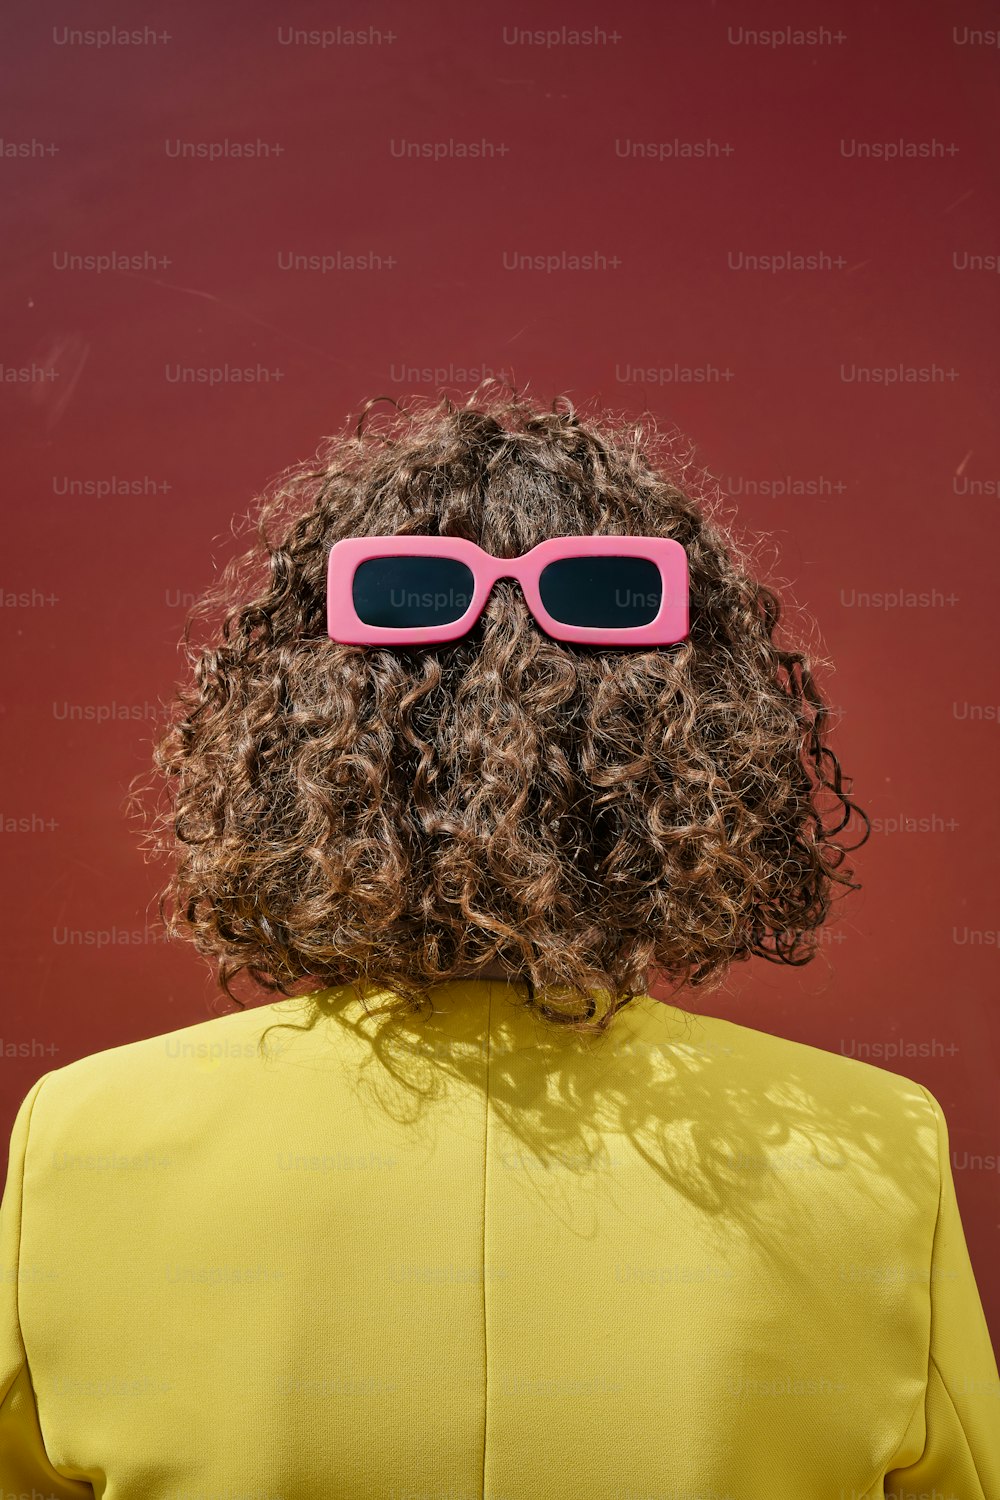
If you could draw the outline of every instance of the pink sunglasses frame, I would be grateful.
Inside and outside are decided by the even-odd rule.
[[[379,645],[428,644],[458,639],[472,628],[482,611],[494,583],[501,577],[513,577],[519,582],[536,622],[555,639],[610,646],[674,644],[689,634],[689,576],[687,554],[675,539],[632,535],[564,535],[547,538],[518,558],[497,558],[466,538],[394,534],[344,538],[331,546],[327,567],[327,634],[333,639],[344,644]],[[640,556],[657,564],[662,584],[660,606],[654,619],[643,625],[614,630],[571,625],[552,618],[542,602],[538,580],[544,568],[558,558],[607,555]],[[433,626],[398,628],[367,624],[358,617],[353,601],[353,577],[361,562],[381,556],[420,555],[450,558],[465,563],[475,576],[472,600],[461,618]]]

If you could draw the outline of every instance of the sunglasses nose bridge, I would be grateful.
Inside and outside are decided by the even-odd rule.
[[[527,603],[527,594],[522,581],[518,574],[516,566],[521,560],[497,558],[485,553],[481,567],[480,576],[483,586],[483,605],[487,601],[497,581],[503,578],[509,578],[517,583]]]
[[[481,575],[491,584],[501,577],[515,577],[520,558],[511,559],[497,558],[485,553],[480,569]]]

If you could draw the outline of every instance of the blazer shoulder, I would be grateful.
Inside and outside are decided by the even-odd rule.
[[[862,1058],[765,1031],[725,1018],[666,1005],[664,1009],[672,1014],[667,1024],[674,1045],[685,1046],[720,1065],[716,1070],[735,1085],[740,1082],[759,1091],[773,1093],[799,1091],[827,1111],[841,1109],[858,1114],[868,1110],[883,1118],[914,1121],[937,1133],[940,1106],[926,1087],[915,1079]]]
[[[691,1059],[676,1068],[665,1096],[668,1106],[711,1144],[711,1152],[726,1163],[729,1196],[780,1184],[782,1192],[768,1200],[776,1217],[787,1203],[808,1199],[810,1221],[822,1226],[822,1233],[878,1234],[887,1261],[894,1245],[901,1260],[925,1264],[937,1213],[943,1169],[943,1115],[937,1100],[919,1081],[858,1058],[698,1012],[685,1012],[666,1019],[672,1046]]]
[[[162,1033],[101,1049],[49,1070],[31,1087],[39,1096],[35,1113],[51,1122],[72,1117],[95,1102],[147,1100],[169,1090],[170,1081],[181,1069],[186,1075],[215,1073],[222,1064],[235,1064],[261,1057],[260,1037],[269,1022],[294,1019],[294,998],[211,1017]]]

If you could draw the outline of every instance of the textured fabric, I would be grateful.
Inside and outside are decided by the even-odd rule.
[[[643,998],[598,1042],[551,1028],[518,1007],[518,987],[481,980],[439,985],[433,1018],[371,1018],[350,989],[323,992],[335,1014],[304,1031],[299,1000],[284,1000],[94,1054],[44,1074],[17,1111],[0,1222],[0,1493],[116,1500],[378,1500],[697,1500],[868,1500],[885,1495],[1000,1500],[1000,1385],[958,1212],[942,1110],[923,1086],[868,1064]]]

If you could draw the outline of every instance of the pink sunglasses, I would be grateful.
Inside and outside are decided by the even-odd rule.
[[[418,535],[380,535],[344,538],[330,548],[327,572],[327,633],[335,641],[352,644],[429,644],[457,639],[473,628],[498,577],[517,578],[537,624],[550,636],[561,640],[612,646],[674,644],[688,634],[689,576],[684,547],[674,539],[647,536],[569,535],[548,538],[518,558],[500,559],[465,538]]]

